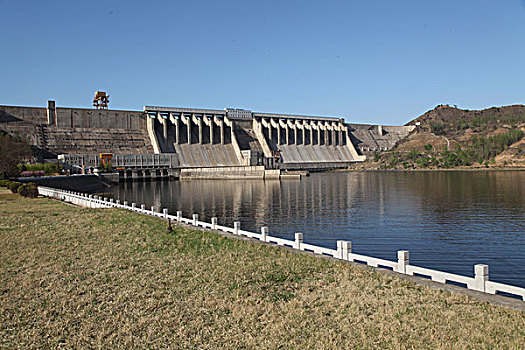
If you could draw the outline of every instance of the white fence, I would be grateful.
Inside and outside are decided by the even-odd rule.
[[[39,186],[38,190],[40,195],[54,198],[81,206],[92,208],[119,208],[133,211],[144,214],[172,220],[195,226],[221,231],[252,238],[281,246],[285,246],[304,251],[309,251],[316,254],[329,256],[344,260],[363,263],[369,266],[388,268],[402,274],[425,276],[434,281],[442,283],[451,282],[463,284],[466,288],[491,294],[506,293],[518,296],[525,301],[525,288],[489,281],[488,265],[478,264],[474,266],[474,277],[469,277],[416,266],[409,264],[409,251],[397,251],[398,261],[391,261],[353,253],[350,241],[338,241],[336,250],[304,243],[302,233],[295,233],[295,240],[291,240],[270,236],[267,227],[262,227],[260,234],[240,229],[240,222],[235,222],[233,228],[217,224],[217,218],[212,218],[210,223],[199,220],[198,214],[193,214],[191,218],[184,218],[181,211],[177,211],[176,215],[169,215],[167,209],[163,209],[162,213],[157,211],[154,207],[147,209],[143,204],[139,207],[134,203],[122,202],[116,200],[75,192]]]

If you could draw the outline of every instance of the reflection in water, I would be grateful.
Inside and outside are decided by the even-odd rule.
[[[354,252],[395,260],[397,250],[410,249],[412,264],[467,275],[473,275],[473,265],[477,263],[490,264],[490,279],[525,287],[525,172],[513,171],[487,172],[362,172],[313,174],[301,181],[217,180],[203,180],[143,183],[125,183],[113,189],[120,199],[158,208],[168,208],[170,213],[181,210],[186,218],[195,213],[208,222],[216,215],[220,224],[233,225],[233,221],[241,221],[243,229],[259,231],[261,226],[268,226],[271,234],[292,239],[295,232],[304,232],[306,242],[335,248],[337,239],[352,240]]]

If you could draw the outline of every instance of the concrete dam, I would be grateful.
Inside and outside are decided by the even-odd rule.
[[[226,109],[222,110],[149,106],[145,106],[142,111],[105,110],[74,108],[57,108],[54,101],[48,101],[47,108],[11,106],[0,106],[0,132],[25,136],[38,152],[39,160],[56,159],[59,154],[80,155],[110,153],[123,155],[144,154],[175,154],[182,174],[192,174],[188,177],[209,177],[211,172],[219,171],[227,176],[260,177],[271,174],[271,170],[318,170],[347,167],[350,163],[365,161],[367,152],[388,150],[398,141],[408,135],[415,127],[386,127],[345,123],[343,118],[281,114],[261,113],[238,109]],[[72,156],[67,159],[83,159]]]

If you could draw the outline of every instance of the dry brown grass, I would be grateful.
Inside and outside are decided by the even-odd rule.
[[[180,228],[170,235],[161,220],[124,211],[79,209],[46,199],[28,200],[18,196],[0,193],[0,269],[1,279],[0,302],[0,345],[5,348],[209,348],[317,348],[321,349],[386,348],[522,348],[525,341],[525,316],[523,312],[486,304],[462,295],[432,290],[371,270],[266,246],[227,238],[210,233]]]

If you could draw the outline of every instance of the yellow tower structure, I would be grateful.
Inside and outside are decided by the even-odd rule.
[[[105,94],[107,93],[103,91],[95,91],[95,96],[93,100],[93,106],[98,109],[108,109],[109,98],[109,94]]]

